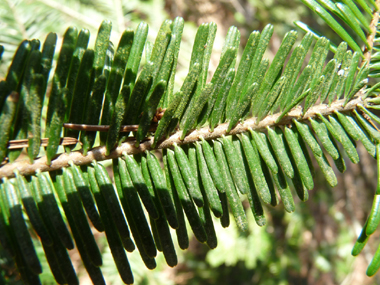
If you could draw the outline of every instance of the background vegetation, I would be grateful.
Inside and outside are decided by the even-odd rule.
[[[317,175],[314,188],[307,203],[296,202],[296,212],[287,214],[280,205],[275,208],[265,207],[269,225],[259,228],[254,222],[251,214],[247,215],[250,220],[249,233],[240,234],[232,222],[230,228],[224,229],[215,222],[219,246],[212,251],[192,238],[188,251],[177,250],[179,265],[172,269],[167,266],[162,255],[157,258],[157,267],[153,272],[146,269],[137,253],[128,254],[135,277],[135,284],[296,284],[380,284],[380,277],[368,278],[364,273],[376,249],[376,244],[369,244],[361,255],[355,258],[351,256],[351,249],[368,213],[360,209],[370,209],[372,196],[376,185],[375,162],[359,144],[360,164],[347,163],[347,170],[344,176],[337,172],[338,186],[334,188],[329,187],[323,178]],[[0,0],[0,43],[6,47],[0,69],[0,79],[6,72],[9,61],[20,41],[35,38],[43,40],[48,32],[55,31],[60,37],[69,25],[89,29],[94,40],[99,25],[104,18],[113,21],[113,36],[115,43],[126,26],[135,28],[141,20],[149,24],[149,33],[153,39],[162,21],[167,18],[182,16],[186,21],[178,68],[178,76],[185,75],[197,26],[203,22],[216,22],[219,28],[210,69],[215,69],[225,34],[231,25],[237,26],[241,32],[243,45],[252,30],[260,30],[270,22],[276,27],[271,43],[271,50],[276,51],[284,34],[294,28],[293,21],[301,20],[319,31],[337,44],[339,41],[331,30],[316,19],[312,13],[298,1],[272,0],[235,0],[213,1],[191,0],[111,0]],[[102,270],[109,285],[121,283],[103,234],[96,232],[96,237],[103,254],[104,263]],[[0,269],[2,278],[6,277],[8,284],[21,284],[11,259],[0,249]],[[70,251],[82,284],[90,283],[77,252]],[[46,284],[55,284],[46,262],[41,280]],[[42,248],[38,247],[40,260],[44,256]]]

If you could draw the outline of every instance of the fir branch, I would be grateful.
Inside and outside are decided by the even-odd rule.
[[[6,0],[6,2],[10,9],[12,13],[16,23],[19,28],[19,30],[21,33],[23,38],[28,38],[28,35],[25,26],[19,17],[19,13],[17,11],[15,7],[17,5],[12,1]]]
[[[98,23],[94,20],[82,14],[77,12],[77,11],[70,8],[55,1],[37,0],[40,2],[49,7],[59,11],[66,15],[66,16],[76,20],[83,23],[86,26],[90,27],[94,29],[98,29]]]

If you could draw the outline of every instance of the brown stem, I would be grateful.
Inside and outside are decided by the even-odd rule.
[[[370,60],[371,56],[372,48],[373,48],[375,35],[376,35],[377,25],[379,21],[379,11],[374,10],[373,15],[370,25],[370,30],[367,36],[367,40],[371,48],[370,49],[366,48],[365,47],[364,53],[364,57],[367,62],[366,64],[369,65]],[[376,0],[376,3],[379,8],[380,6],[380,0]]]
[[[10,140],[8,143],[8,149],[20,149],[25,148],[29,146],[29,139],[22,139],[18,140]],[[71,145],[75,145],[79,142],[77,139],[70,137],[64,137],[60,139],[60,143],[59,144],[63,146]],[[48,144],[49,138],[42,138],[40,144],[41,147],[46,147]]]
[[[347,111],[356,109],[358,105],[363,103],[361,97],[362,93],[359,92],[360,96],[352,100],[343,108],[344,99],[336,101],[330,106],[323,104],[317,105],[309,109],[306,114],[302,117],[302,108],[298,107],[290,111],[277,125],[275,122],[280,113],[268,116],[256,125],[256,117],[248,119],[234,128],[227,134],[228,123],[221,124],[211,132],[208,127],[194,130],[187,135],[184,140],[180,141],[181,131],[178,131],[168,138],[159,143],[157,149],[171,148],[175,143],[178,145],[193,143],[200,140],[201,137],[207,140],[217,139],[225,135],[233,135],[245,132],[250,128],[257,130],[264,129],[269,126],[290,124],[293,118],[305,120],[311,117],[315,117],[318,112],[324,115],[332,114],[335,110],[340,111]],[[38,169],[42,171],[51,171],[60,169],[69,166],[69,162],[72,161],[77,165],[83,165],[90,164],[93,160],[100,161],[108,159],[120,157],[124,151],[128,154],[136,154],[151,150],[151,146],[154,138],[150,138],[140,144],[138,148],[134,147],[136,141],[132,140],[124,143],[111,152],[110,155],[106,156],[106,146],[97,147],[88,152],[86,156],[82,156],[82,151],[76,151],[69,154],[65,153],[60,154],[52,161],[51,165],[47,165],[46,156],[36,159],[32,165],[27,161],[23,161],[5,164],[0,169],[0,178],[7,177],[13,177],[16,169],[23,175],[33,175]]]
[[[63,126],[64,128],[82,131],[95,131],[106,132],[110,129],[110,125],[88,125],[82,124],[64,123]],[[119,131],[122,132],[128,132],[137,131],[139,126],[140,125],[122,125]],[[149,131],[155,131],[157,127],[158,123],[152,123],[149,129]]]

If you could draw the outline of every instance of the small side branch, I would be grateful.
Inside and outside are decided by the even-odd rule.
[[[12,150],[17,149],[27,148],[29,145],[29,139],[21,139],[19,140],[10,140],[8,143],[8,149]],[[76,145],[77,143],[81,143],[75,138],[69,137],[62,137],[60,141],[60,145],[65,146],[72,145]],[[41,147],[46,147],[48,144],[49,138],[42,138],[40,144]]]

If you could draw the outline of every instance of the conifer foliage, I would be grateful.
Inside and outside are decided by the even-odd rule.
[[[194,42],[188,73],[179,90],[173,90],[184,22],[182,18],[163,21],[151,50],[147,49],[148,25],[142,22],[135,30],[126,29],[115,48],[110,39],[112,23],[105,20],[100,26],[94,48],[88,48],[90,32],[70,27],[65,33],[60,51],[56,51],[57,35],[51,32],[42,44],[37,40],[24,40],[17,49],[5,79],[0,82],[0,175],[0,243],[14,259],[25,284],[39,284],[39,275],[42,271],[23,212],[25,212],[42,245],[52,273],[58,284],[77,284],[78,280],[67,251],[77,247],[85,267],[94,284],[105,284],[101,271],[102,257],[91,230],[88,219],[97,231],[104,232],[121,279],[128,284],[133,283],[133,276],[126,253],[137,249],[147,268],[155,269],[157,251],[163,252],[167,264],[172,267],[178,262],[170,230],[174,228],[179,247],[185,250],[189,245],[186,219],[197,240],[213,249],[218,245],[213,223],[218,219],[223,227],[229,227],[229,212],[242,232],[247,231],[248,221],[240,197],[246,196],[258,227],[267,224],[263,204],[275,206],[281,202],[288,213],[295,211],[294,194],[305,202],[314,186],[314,158],[331,188],[338,184],[331,162],[343,174],[347,163],[359,163],[356,141],[360,141],[371,156],[377,160],[380,172],[380,119],[375,113],[380,107],[380,83],[375,83],[380,73],[378,18],[379,1],[328,1],[301,0],[321,18],[344,40],[336,46],[301,22],[294,23],[307,34],[291,31],[286,34],[271,63],[264,55],[273,33],[272,25],[251,33],[238,63],[237,57],[240,44],[240,34],[235,26],[228,30],[218,65],[211,79],[207,77],[217,26],[213,23],[202,24],[198,29]],[[380,222],[380,179],[371,211],[351,254],[358,255]],[[380,268],[380,248],[366,271],[370,277]],[[112,158],[113,181],[100,161]],[[30,161],[16,161],[24,147]],[[163,166],[153,150],[161,150]],[[61,144],[66,153],[57,153]],[[338,18],[345,23],[345,28],[337,22]],[[141,60],[144,49],[147,61]],[[52,64],[56,52],[58,61]],[[73,150],[78,143],[80,150]]]

